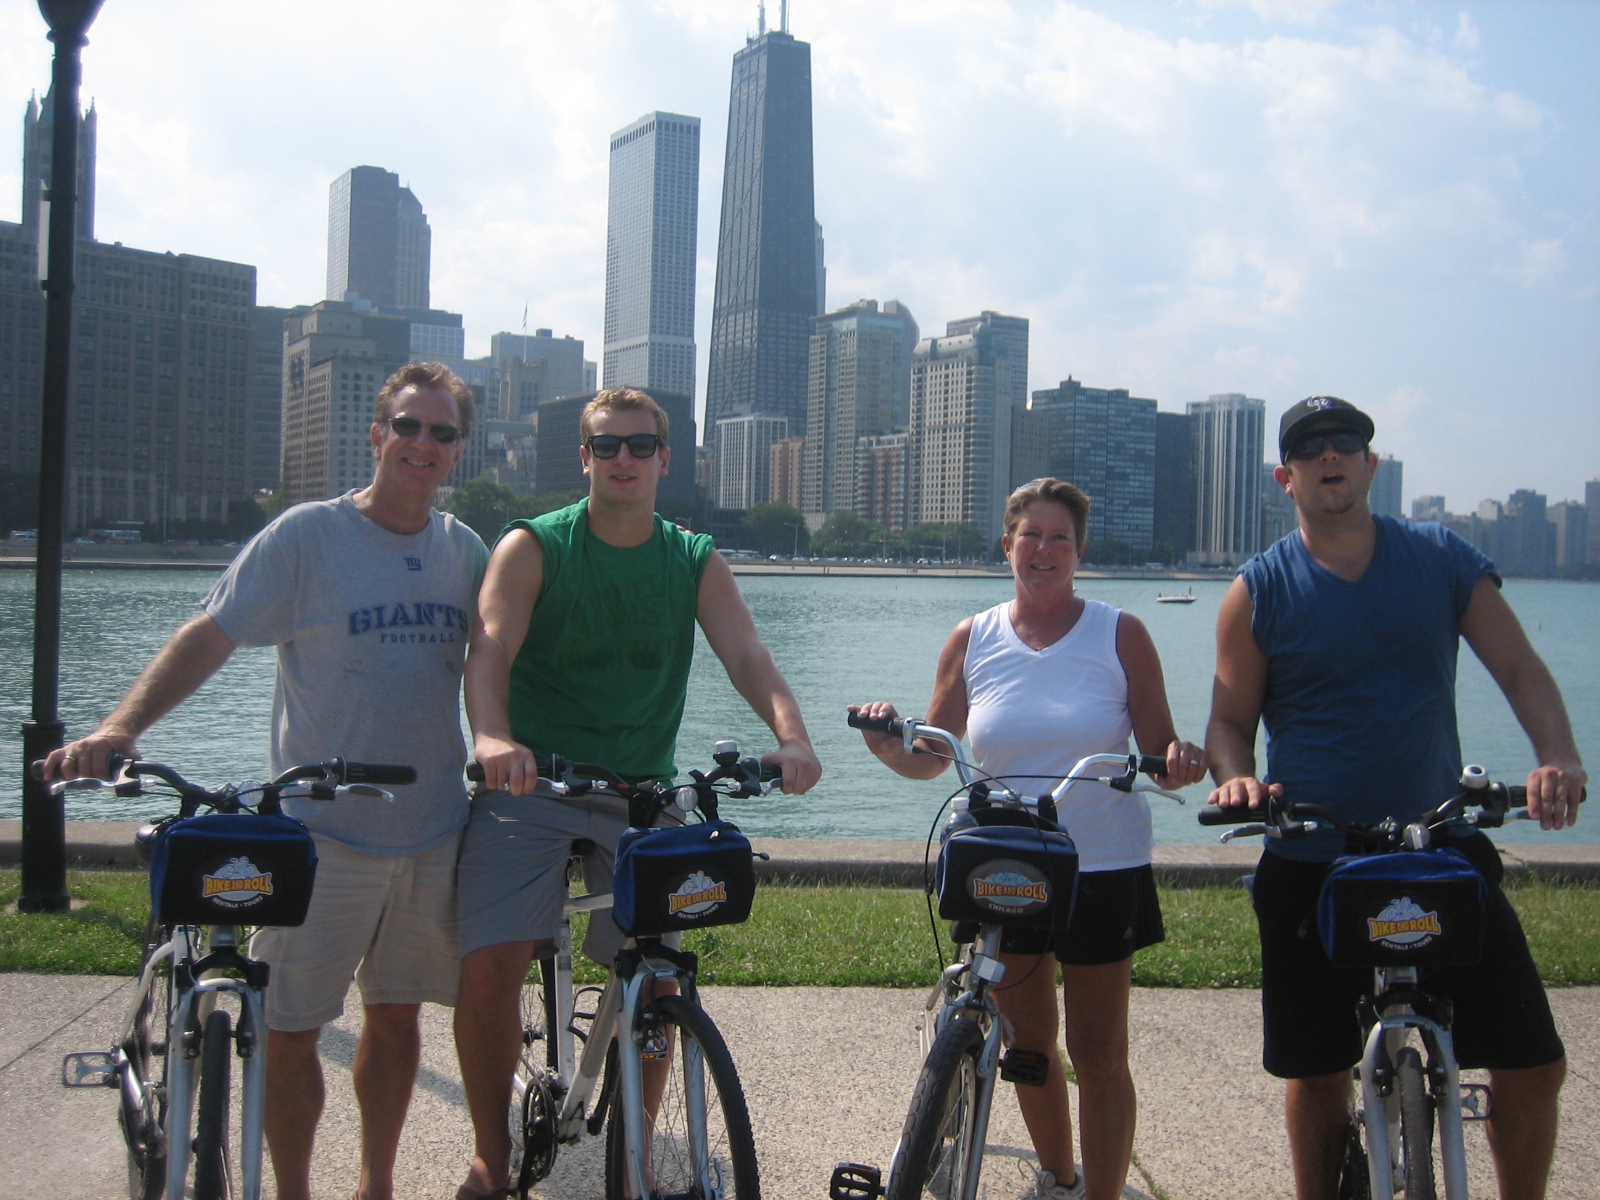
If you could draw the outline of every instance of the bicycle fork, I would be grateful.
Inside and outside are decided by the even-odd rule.
[[[1385,1014],[1369,1031],[1361,1066],[1361,1087],[1367,1145],[1369,1182],[1373,1200],[1389,1200],[1394,1194],[1398,1148],[1391,1141],[1397,1123],[1390,1120],[1390,1111],[1398,1107],[1398,1083],[1391,1066],[1409,1028],[1419,1030],[1429,1051],[1427,1067],[1436,1116],[1443,1181],[1447,1200],[1468,1200],[1459,1072],[1450,1031],[1435,1021],[1415,1012],[1403,1009]],[[1431,1087],[1435,1069],[1443,1072],[1443,1085],[1438,1088]]]

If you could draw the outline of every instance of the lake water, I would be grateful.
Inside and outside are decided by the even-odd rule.
[[[879,765],[843,721],[846,703],[888,698],[907,714],[921,714],[929,700],[938,650],[958,620],[1012,595],[1009,579],[872,578],[745,576],[739,580],[763,636],[799,698],[826,775],[806,797],[776,796],[729,805],[729,814],[753,835],[921,839],[954,780],[950,773],[931,783],[904,780]],[[66,573],[61,710],[71,735],[86,732],[110,709],[174,628],[194,614],[216,577],[208,572],[89,571]],[[206,783],[265,777],[274,661],[271,650],[240,651],[197,695],[145,736],[140,751]],[[1591,583],[1511,581],[1505,593],[1563,690],[1586,763],[1600,763],[1600,588]],[[1157,605],[1154,597],[1172,584],[1124,580],[1081,580],[1081,593],[1139,615],[1159,646],[1179,735],[1200,742],[1209,705],[1215,615],[1227,584],[1196,582],[1193,605]],[[20,810],[20,722],[27,717],[31,683],[32,574],[5,570],[0,581],[0,817],[16,817]],[[1501,694],[1470,650],[1463,649],[1457,698],[1464,755],[1501,779],[1520,780],[1533,763],[1530,748]],[[708,765],[712,742],[732,736],[750,753],[772,749],[770,735],[737,696],[702,638],[677,754],[680,769]],[[1168,843],[1211,843],[1216,832],[1199,828],[1192,815],[1207,789],[1190,787],[1188,808],[1154,798],[1156,840]],[[1520,825],[1497,833],[1498,840],[1600,843],[1600,817],[1557,835]],[[130,801],[75,801],[68,813],[77,819],[132,819],[160,812]]]

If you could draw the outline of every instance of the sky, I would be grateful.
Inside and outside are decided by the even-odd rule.
[[[1030,389],[1072,377],[1095,387],[1125,387],[1173,412],[1212,393],[1240,392],[1266,400],[1270,446],[1282,411],[1307,394],[1338,394],[1374,415],[1377,449],[1405,462],[1405,497],[1441,493],[1456,512],[1524,486],[1567,500],[1600,470],[1600,4],[1576,0],[1451,4],[1381,0],[1101,0],[792,0],[790,30],[812,46],[817,214],[825,229],[830,309],[864,297],[905,302],[927,335],[988,308],[1031,319]],[[495,331],[546,328],[585,339],[587,358],[601,359],[608,135],[656,108],[703,119],[696,325],[703,401],[732,56],[756,28],[755,0],[252,0],[107,0],[84,52],[84,94],[99,110],[98,237],[256,265],[260,304],[310,304],[324,295],[328,184],[358,163],[395,170],[421,200],[433,230],[432,304],[464,315],[469,355],[485,353]],[[33,0],[0,0],[0,96],[16,116],[0,122],[0,218],[17,219],[22,114],[29,93],[47,89],[51,46]]]

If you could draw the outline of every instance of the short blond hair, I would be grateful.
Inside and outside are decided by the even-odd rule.
[[[580,419],[580,439],[586,439],[592,434],[592,418],[599,413],[610,411],[647,411],[653,415],[661,442],[665,444],[669,442],[670,422],[666,413],[656,400],[645,392],[637,389],[621,387],[602,390],[584,407]]]
[[[1052,478],[1039,478],[1019,487],[1009,496],[1004,513],[1004,531],[1008,536],[1014,532],[1026,509],[1035,502],[1046,501],[1058,503],[1066,507],[1073,517],[1078,545],[1081,550],[1086,540],[1087,522],[1091,506],[1090,498],[1080,489],[1069,483]]]
[[[407,387],[442,390],[450,394],[457,406],[459,431],[463,441],[469,435],[475,415],[475,400],[470,387],[445,364],[437,362],[408,363],[387,379],[378,397],[374,423],[381,424],[392,416],[392,406],[396,396]]]

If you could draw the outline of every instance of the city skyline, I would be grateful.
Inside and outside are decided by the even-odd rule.
[[[1228,390],[1267,398],[1267,424],[1304,393],[1334,391],[1374,413],[1380,450],[1407,462],[1407,495],[1442,493],[1456,512],[1532,484],[1556,499],[1579,498],[1598,461],[1595,232],[1565,198],[1595,194],[1594,81],[1579,70],[1600,43],[1595,15],[1569,6],[1521,12],[1495,6],[1276,5],[1266,18],[1243,6],[996,6],[994,50],[962,45],[929,14],[890,4],[876,17],[820,3],[793,6],[790,29],[814,48],[818,218],[828,227],[832,305],[892,294],[926,315],[994,308],[1032,319],[1035,379],[1081,378],[1156,398],[1165,412]],[[326,47],[285,46],[304,15],[291,3],[278,24],[248,27],[259,54],[238,62],[230,50],[247,26],[129,1],[104,11],[85,52],[85,94],[101,118],[98,237],[258,265],[261,304],[302,305],[321,291],[328,181],[358,162],[395,170],[425,201],[434,233],[434,304],[465,313],[472,354],[531,305],[534,321],[601,342],[606,134],[652,108],[701,114],[706,123],[701,222],[716,220],[729,58],[755,26],[753,3],[506,15],[503,43],[471,68],[493,139],[457,136],[458,114],[384,84],[395,35],[478,44],[483,28],[422,9],[386,28],[358,4],[331,17]],[[0,72],[19,105],[48,82],[48,46],[32,4],[0,7]],[[944,170],[943,150],[979,128],[993,128],[996,170],[977,183]],[[19,195],[20,130],[0,121],[0,189]],[[697,340],[706,346],[714,246],[700,239]],[[1075,198],[1052,184],[1064,174],[1101,178],[1118,161],[1138,169]],[[1162,78],[1137,95],[1112,76],[1130,63]],[[296,92],[336,52],[340,78]],[[1332,87],[1322,114],[1304,107],[1318,79]],[[542,53],[549,77],[529,83],[525,64]],[[1098,68],[1071,47],[1075,35],[1106,59]],[[1380,103],[1392,113],[1381,132],[1366,132]],[[1269,108],[1289,124],[1278,131],[1262,125]],[[949,119],[947,139],[920,137]]]

